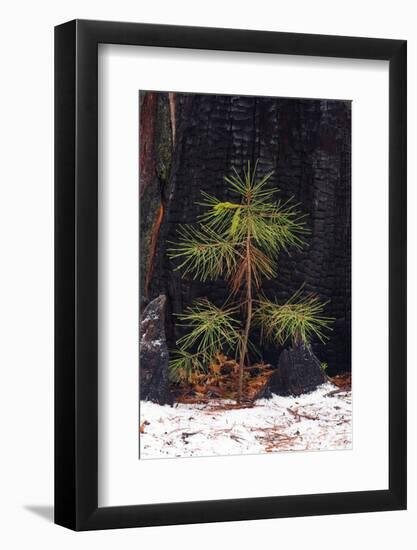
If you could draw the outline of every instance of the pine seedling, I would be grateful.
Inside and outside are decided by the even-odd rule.
[[[278,340],[284,341],[295,322],[277,314],[278,305],[263,298],[257,300],[264,279],[277,277],[277,262],[280,251],[292,249],[301,249],[305,244],[304,238],[308,232],[305,223],[305,219],[292,200],[282,201],[276,198],[277,189],[269,187],[272,171],[257,179],[257,163],[252,171],[249,162],[241,175],[234,169],[233,174],[224,178],[235,200],[225,201],[203,192],[200,204],[206,209],[195,225],[182,225],[178,231],[178,242],[174,243],[168,251],[169,258],[178,262],[176,269],[203,282],[222,278],[228,282],[230,289],[229,301],[236,300],[233,307],[217,308],[206,299],[195,302],[179,319],[189,328],[189,332],[177,341],[180,350],[174,353],[170,366],[173,379],[193,371],[203,371],[218,351],[235,347],[239,364],[238,388],[237,393],[239,403],[242,396],[243,372],[251,344],[249,339],[253,318],[264,327],[265,333],[273,336],[279,334]],[[298,323],[297,334],[306,341],[314,334],[319,336],[327,327],[324,320]],[[307,297],[304,307],[310,310],[311,317],[321,312],[313,298]],[[271,328],[271,322],[268,316],[268,311],[273,311],[278,328]],[[287,305],[287,310],[301,307],[301,300]],[[235,316],[240,312],[240,324]]]

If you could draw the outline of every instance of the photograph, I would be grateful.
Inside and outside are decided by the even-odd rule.
[[[351,297],[351,130],[352,100],[251,96],[139,90],[139,202],[139,297],[139,335],[139,459],[224,456],[299,451],[347,450],[352,448]]]

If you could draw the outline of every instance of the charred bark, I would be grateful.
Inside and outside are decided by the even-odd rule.
[[[153,401],[162,405],[173,403],[173,396],[170,389],[168,374],[168,365],[169,357],[166,339],[165,329],[166,307],[166,295],[161,295],[156,298],[144,309],[140,323],[140,399]]]
[[[271,393],[283,396],[292,395],[296,396],[314,391],[317,387],[325,382],[326,378],[321,367],[321,363],[312,351],[310,347],[300,344],[288,349],[282,350],[277,367],[270,379],[268,386],[269,394],[265,395],[267,398]]]
[[[197,203],[201,198],[201,190],[228,200],[234,199],[223,179],[234,167],[240,171],[245,163],[258,161],[259,175],[274,170],[270,185],[278,187],[284,200],[293,196],[303,212],[307,213],[307,225],[311,231],[306,249],[300,252],[280,255],[277,279],[266,282],[264,289],[267,294],[285,300],[304,283],[306,291],[316,292],[324,300],[330,299],[325,314],[336,319],[329,343],[312,342],[312,350],[321,360],[328,362],[330,375],[350,369],[350,174],[351,153],[350,132],[351,117],[350,101],[296,99],[175,93],[175,104],[169,93],[158,95],[154,143],[155,178],[149,184],[141,202],[141,285],[147,277],[142,268],[145,259],[147,267],[151,246],[151,231],[163,203],[164,215],[158,230],[157,246],[154,251],[152,273],[149,279],[148,300],[162,293],[167,293],[170,310],[179,314],[196,297],[207,296],[220,306],[229,292],[223,281],[201,283],[174,270],[175,264],[168,261],[166,254],[167,242],[177,240],[176,230],[179,224],[194,222],[203,209]],[[265,347],[264,360],[277,365],[281,349]],[[171,346],[181,334],[169,315],[167,334]],[[172,113],[175,113],[175,140],[172,139]]]

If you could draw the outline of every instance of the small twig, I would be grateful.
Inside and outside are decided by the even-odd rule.
[[[200,433],[203,431],[201,430],[197,430],[199,431],[191,432],[183,432],[181,436],[183,440],[184,439]]]
[[[333,390],[325,394],[324,393],[324,397],[329,397],[338,394],[342,393],[346,393],[346,394],[350,392],[350,390],[342,389],[343,388],[340,388]]]
[[[235,434],[230,434],[230,438],[234,440],[240,444],[241,444],[241,441],[245,441],[243,440],[245,439],[238,436]]]
[[[288,408],[286,410],[295,416],[299,418],[305,418],[310,420],[314,420],[314,421],[318,420],[318,416],[314,417],[310,415],[304,414],[297,411],[293,411],[292,409]]]

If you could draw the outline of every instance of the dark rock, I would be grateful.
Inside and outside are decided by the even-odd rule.
[[[321,363],[308,346],[299,345],[285,350],[281,353],[277,368],[270,379],[268,387],[269,392],[282,396],[293,395],[297,396],[302,394],[311,392],[327,380],[321,368]],[[270,397],[267,392],[264,397]]]
[[[165,332],[166,296],[162,294],[149,303],[143,312],[140,323],[140,400],[146,400],[161,404],[173,404],[173,396],[169,386],[168,373],[168,363],[169,357]]]

